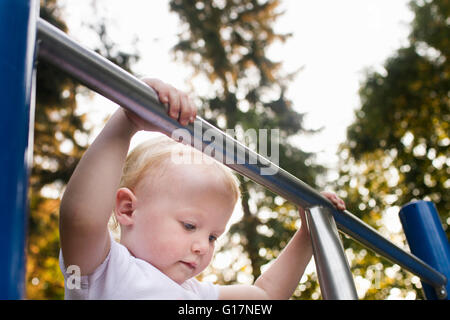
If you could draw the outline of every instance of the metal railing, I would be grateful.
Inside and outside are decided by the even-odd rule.
[[[357,300],[357,294],[350,269],[341,243],[339,237],[335,222],[329,209],[322,207],[313,207],[306,211],[307,224],[309,229],[318,278],[323,298],[329,300]]]
[[[323,296],[327,299],[357,299],[355,288],[338,234],[337,229],[394,263],[409,271],[431,286],[442,291],[447,281],[446,276],[414,255],[394,245],[373,229],[348,211],[338,211],[328,199],[296,177],[292,175],[260,155],[251,150],[213,126],[198,116],[193,124],[183,127],[175,120],[167,116],[164,106],[159,101],[155,92],[143,82],[96,53],[83,47],[65,34],[42,19],[37,20],[37,46],[38,58],[54,65],[88,87],[123,107],[132,111],[155,126],[162,132],[168,135],[182,127],[189,132],[192,146],[202,151],[213,148],[224,164],[296,205],[307,208],[307,222],[311,235],[318,274]],[[217,139],[210,143],[203,138],[206,131]],[[274,175],[262,175],[261,170],[274,169]],[[228,150],[235,150],[231,154]]]

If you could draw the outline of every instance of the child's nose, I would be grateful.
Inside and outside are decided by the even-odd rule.
[[[194,241],[192,245],[192,249],[194,253],[202,255],[207,253],[207,252],[209,248],[209,241],[207,238],[206,240],[202,239],[198,239]]]

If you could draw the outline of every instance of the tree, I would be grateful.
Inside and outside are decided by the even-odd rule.
[[[385,72],[369,72],[360,90],[361,108],[356,111],[356,120],[348,129],[348,140],[341,148],[342,170],[338,185],[344,190],[341,195],[346,197],[353,212],[360,212],[361,217],[374,226],[379,228],[382,233],[401,246],[405,246],[405,240],[399,229],[391,230],[383,224],[382,220],[398,212],[401,206],[413,200],[424,199],[433,201],[436,205],[447,236],[450,210],[449,149],[450,141],[449,137],[450,107],[448,92],[450,88],[449,39],[448,17],[450,13],[450,3],[446,0],[433,0],[431,1],[411,1],[410,6],[415,14],[409,41],[409,46],[398,50],[385,64]],[[404,296],[408,292],[415,291],[417,296],[422,297],[421,293],[416,290],[420,285],[415,277],[403,272],[398,272],[391,277],[385,277],[386,283],[400,287]],[[366,272],[368,266],[383,263],[384,272],[389,263],[373,261],[362,261],[357,268],[362,273]],[[376,294],[370,291],[366,298],[382,298],[387,296],[388,290]]]
[[[324,169],[312,164],[313,156],[295,148],[290,142],[293,135],[306,132],[302,127],[303,115],[294,110],[291,102],[285,96],[286,88],[295,73],[283,74],[281,63],[271,60],[267,55],[267,50],[274,41],[286,41],[290,34],[276,34],[273,29],[273,24],[282,14],[279,10],[279,0],[259,1],[253,0],[231,1],[209,1],[171,0],[170,5],[171,10],[177,13],[184,24],[184,30],[179,35],[179,43],[174,47],[175,56],[192,66],[194,70],[192,82],[199,81],[197,87],[207,87],[205,96],[199,98],[200,114],[209,122],[224,130],[234,129],[236,138],[245,144],[243,133],[250,129],[280,129],[279,146],[279,166],[313,186],[316,175]],[[298,220],[298,214],[294,206],[246,178],[240,177],[242,193],[241,203],[243,214],[242,220],[231,227],[227,242],[219,253],[235,259],[228,267],[212,267],[208,270],[214,273],[220,283],[234,283],[239,281],[238,277],[245,277],[254,280],[260,275],[262,267],[279,254],[295,231]],[[249,146],[256,146],[256,140],[246,141]],[[269,139],[270,144],[276,142]]]
[[[28,225],[28,235],[26,289],[27,298],[34,299],[61,299],[64,295],[64,285],[58,262],[59,250],[59,234],[58,227],[60,195],[87,146],[91,129],[85,123],[86,114],[81,114],[77,109],[76,94],[87,93],[81,85],[56,68],[43,61],[38,61],[37,68],[36,109],[35,113],[33,163],[30,179],[30,215]],[[113,62],[129,71],[131,63],[138,59],[137,55],[118,51],[114,42],[108,39],[104,21],[101,21],[93,27],[99,35],[99,46],[97,51],[103,54]],[[40,17],[67,33],[67,27],[62,19],[63,13],[56,0],[40,0]]]

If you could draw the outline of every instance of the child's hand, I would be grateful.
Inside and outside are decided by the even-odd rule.
[[[197,111],[195,105],[189,98],[186,93],[178,90],[172,86],[161,81],[157,79],[147,78],[143,78],[142,81],[143,81],[155,90],[158,94],[160,101],[168,107],[168,113],[171,118],[178,120],[184,126],[190,122],[194,122],[196,115]]]
[[[338,197],[335,193],[331,192],[327,192],[325,191],[320,193],[333,203],[338,210],[344,210],[346,209],[344,201]],[[305,212],[303,208],[299,207],[299,212],[301,219],[303,225],[303,222],[306,223],[306,219]]]
[[[172,86],[161,81],[161,80],[150,78],[143,78],[141,80],[154,89],[158,95],[160,102],[164,104],[167,107],[168,115],[172,118],[179,121],[181,125],[185,126],[190,122],[194,122],[197,112],[195,105],[184,92],[178,90]],[[126,110],[127,117],[131,120],[138,130],[144,130],[153,131],[157,129],[150,125],[135,114],[133,112]]]
[[[335,193],[331,192],[329,192],[323,191],[325,192],[321,192],[321,194],[331,201],[338,210],[344,210],[346,209],[344,201],[338,197]]]

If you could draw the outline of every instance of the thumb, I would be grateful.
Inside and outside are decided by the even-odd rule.
[[[299,214],[302,222],[302,224],[306,224],[306,216],[304,208],[300,207],[298,207]]]

